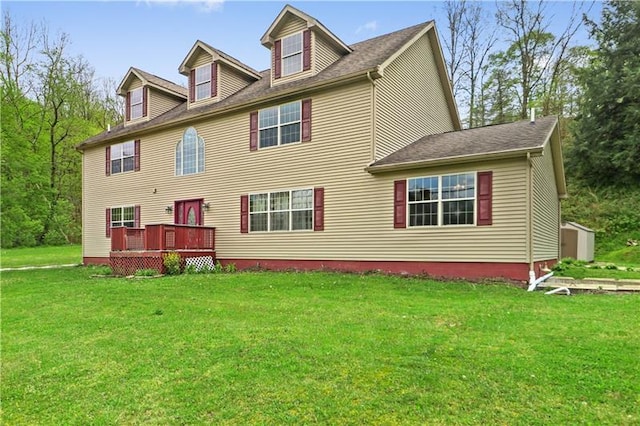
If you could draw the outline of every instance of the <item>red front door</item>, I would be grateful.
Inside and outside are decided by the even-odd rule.
[[[202,204],[204,199],[198,199],[194,200],[175,201],[174,217],[175,224],[179,224],[195,226],[199,226],[203,225]]]

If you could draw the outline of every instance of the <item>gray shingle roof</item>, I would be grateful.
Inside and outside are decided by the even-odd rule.
[[[150,83],[162,88],[170,92],[176,93],[186,98],[187,96],[187,89],[181,86],[170,81],[147,72],[137,68],[132,68],[132,69]]]
[[[374,163],[367,168],[372,172],[377,170],[381,171],[387,168],[397,168],[442,160],[450,158],[460,158],[484,155],[524,152],[541,149],[546,142],[557,122],[557,117],[552,116],[537,119],[535,123],[526,120],[505,124],[495,125],[431,135],[426,136]]]
[[[246,107],[253,103],[275,99],[296,91],[300,92],[318,85],[374,70],[421,31],[433,22],[430,21],[377,37],[349,46],[354,50],[340,59],[319,73],[310,77],[292,81],[271,87],[270,82],[270,70],[261,71],[262,78],[234,94],[218,102],[188,109],[186,102],[151,120],[131,125],[125,127],[122,123],[112,128],[110,132],[104,132],[90,138],[78,145],[77,149],[83,149],[89,146],[103,143],[114,139],[123,138],[141,131],[148,130],[158,126],[195,119],[206,114],[210,114],[234,108]]]

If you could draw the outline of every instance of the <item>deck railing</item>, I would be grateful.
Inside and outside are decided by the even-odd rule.
[[[213,227],[167,224],[154,224],[152,225],[146,225],[145,228],[134,228],[122,227],[112,228],[111,233],[111,251],[170,250],[215,250],[215,228]]]

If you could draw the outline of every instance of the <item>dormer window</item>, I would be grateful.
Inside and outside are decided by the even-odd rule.
[[[131,112],[130,119],[133,120],[143,117],[143,89],[141,86],[140,88],[130,91],[130,104]]]
[[[211,64],[206,65],[202,66],[195,69],[195,99],[196,101],[211,97]]]
[[[282,41],[282,75],[285,76],[297,73],[302,71],[303,41],[302,32],[283,38]]]

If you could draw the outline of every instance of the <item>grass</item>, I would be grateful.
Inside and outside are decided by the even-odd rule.
[[[640,295],[602,295],[548,296],[505,285],[450,283],[399,277],[321,273],[248,273],[180,276],[151,279],[90,278],[91,268],[3,272],[2,277],[2,415],[4,424],[74,425],[95,424],[526,424],[638,424],[640,420]]]
[[[554,275],[557,276],[571,277],[576,279],[593,278],[606,278],[618,280],[625,279],[629,279],[640,280],[640,267],[634,269],[633,271],[623,270],[605,269],[600,268],[573,266],[573,265],[562,271],[554,271]]]
[[[12,268],[26,266],[41,266],[71,264],[78,264],[82,262],[82,250],[81,245],[67,245],[63,246],[35,247],[4,249],[0,250],[0,267],[5,268]]]
[[[640,268],[640,245],[636,246],[628,246],[616,249],[606,253],[601,254],[597,258],[598,261],[612,263],[622,266],[634,266]]]

